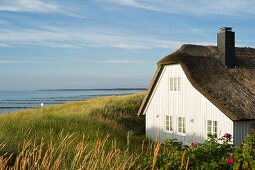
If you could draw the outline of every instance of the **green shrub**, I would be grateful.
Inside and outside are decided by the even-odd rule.
[[[122,97],[117,100],[112,99],[106,104],[104,106],[99,108],[95,108],[91,109],[89,114],[93,117],[100,117],[114,122],[118,124],[123,126],[124,128],[128,130],[132,130],[137,134],[145,134],[145,117],[143,116],[137,116],[138,111],[143,99],[144,95],[143,94],[140,94],[136,95],[132,95],[132,97],[126,96]]]
[[[191,146],[189,147],[184,146],[182,142],[180,142],[175,139],[166,139],[165,144],[161,147],[161,151],[157,157],[156,169],[231,169],[233,166],[233,160],[232,156],[234,151],[233,145],[231,143],[231,136],[225,137],[224,135],[220,140],[213,136],[211,136],[202,144],[198,144],[200,143],[193,142]],[[143,165],[152,165],[153,156],[149,157],[143,158]]]
[[[226,160],[229,156],[229,154],[233,152],[233,145],[229,144],[230,140],[229,138],[220,138],[223,140],[222,143],[219,143],[218,139],[213,136],[210,136],[203,144],[199,144],[194,147],[189,147],[191,148],[187,149],[187,154],[190,158],[190,162],[189,166],[192,167],[196,167],[200,169],[228,169],[233,165],[229,165],[226,161]]]
[[[234,165],[234,169],[255,169],[255,133],[251,135],[248,135],[244,141],[240,146],[235,149],[234,156],[235,161]]]

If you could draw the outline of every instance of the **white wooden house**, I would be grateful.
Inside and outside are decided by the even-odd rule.
[[[158,140],[163,143],[167,138],[174,138],[188,145],[195,141],[201,143],[208,138],[208,134],[212,134],[221,137],[226,133],[233,134],[233,145],[239,145],[245,137],[245,136],[253,131],[255,122],[255,49],[249,48],[235,48],[234,43],[234,33],[231,28],[225,27],[218,33],[218,42],[217,46],[183,45],[180,49],[159,61],[157,70],[152,80],[147,93],[141,106],[138,114],[146,116],[146,135],[154,140]]]

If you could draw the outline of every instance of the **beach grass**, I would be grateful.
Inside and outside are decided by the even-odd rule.
[[[111,96],[91,99],[86,101],[76,102],[53,106],[26,110],[0,115],[0,143],[4,144],[4,147],[0,151],[0,155],[5,155],[5,158],[12,155],[10,163],[14,164],[16,159],[22,152],[28,148],[41,148],[42,142],[44,148],[42,153],[46,153],[50,148],[61,148],[67,137],[69,142],[65,148],[65,155],[60,159],[67,159],[63,162],[67,162],[71,164],[76,154],[77,147],[81,146],[91,151],[98,147],[98,143],[103,142],[103,150],[113,152],[112,148],[118,148],[120,153],[129,148],[129,154],[134,156],[132,152],[136,150],[137,156],[141,153],[137,151],[144,142],[145,138],[143,134],[144,130],[144,117],[137,117],[137,112],[144,96],[144,94],[131,94],[133,95]],[[129,138],[128,131],[131,130],[140,135],[135,135]],[[71,168],[65,163],[65,166],[62,162],[60,167]],[[29,150],[30,156],[35,151]],[[28,145],[27,148],[24,149],[24,145]],[[54,154],[61,154],[57,152]]]

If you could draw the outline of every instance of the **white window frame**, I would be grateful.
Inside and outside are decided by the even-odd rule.
[[[171,115],[165,115],[165,128],[164,128],[166,132],[171,133],[173,133],[173,116]]]
[[[169,77],[169,84],[168,82],[169,86],[169,92],[176,92],[178,93],[182,91],[182,78],[179,76],[172,76],[174,77]]]
[[[216,135],[217,138],[218,135],[218,122],[214,120],[207,120],[207,137],[210,135]]]
[[[177,130],[179,135],[185,136],[186,134],[186,129],[187,131],[186,126],[186,119],[187,118],[178,116],[177,121]]]

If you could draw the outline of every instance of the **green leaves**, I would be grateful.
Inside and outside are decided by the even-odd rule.
[[[253,135],[248,135],[244,141],[240,146],[236,148],[234,154],[233,154],[235,161],[233,168],[236,169],[255,169],[255,134],[251,134]]]

